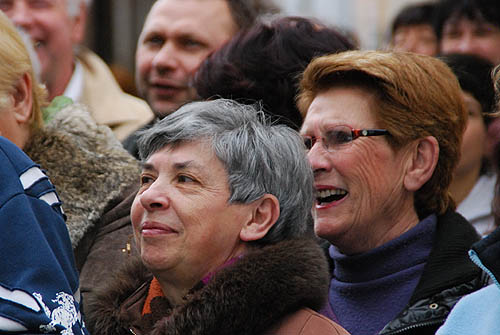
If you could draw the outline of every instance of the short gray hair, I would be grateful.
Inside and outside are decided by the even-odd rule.
[[[266,193],[276,196],[280,205],[280,217],[264,238],[254,243],[262,245],[275,243],[288,238],[298,237],[310,230],[313,199],[313,177],[312,170],[307,160],[305,147],[300,136],[295,130],[283,125],[273,125],[266,119],[262,110],[253,105],[244,105],[228,99],[218,99],[210,101],[188,103],[158,122],[153,127],[142,132],[138,142],[140,158],[145,161],[153,154],[166,146],[192,141],[202,141],[210,144],[216,157],[222,162],[227,172],[230,191],[229,203],[250,203],[261,198]]]
[[[89,10],[92,2],[92,0],[66,0],[67,4],[67,11],[69,15],[69,16],[73,17],[79,14],[80,10],[80,3],[81,5],[82,1]]]

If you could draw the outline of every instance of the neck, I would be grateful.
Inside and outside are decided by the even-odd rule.
[[[70,63],[67,71],[61,71],[53,77],[49,78],[45,81],[49,95],[48,99],[51,101],[56,97],[64,94],[65,89],[70,81],[73,74],[74,68],[74,63],[72,62]]]
[[[414,205],[413,194],[408,194],[405,200],[399,201],[395,201],[393,206],[385,212],[382,213],[379,218],[374,218],[373,221],[364,223],[370,226],[365,230],[363,234],[356,233],[346,239],[344,238],[339,244],[339,241],[328,241],[334,245],[345,255],[353,255],[363,253],[378,247],[400,236],[404,233],[418,224],[419,220]]]
[[[452,196],[455,201],[458,205],[467,197],[476,183],[480,176],[480,170],[481,166],[477,166],[477,167],[470,171],[466,173],[455,173],[449,189]]]
[[[175,285],[170,282],[163,280],[158,279],[163,292],[165,296],[172,305],[173,306],[178,306],[183,304],[185,300],[183,299],[188,293],[191,288],[194,287],[195,283],[191,285],[188,284],[184,287],[179,285]]]
[[[215,262],[211,264],[202,264],[207,266],[200,267],[199,271],[195,271],[196,266],[181,266],[174,269],[170,269],[162,271],[152,271],[159,283],[165,296],[173,306],[181,305],[185,303],[185,297],[193,287],[203,280],[205,283],[205,278],[219,271],[225,267],[230,265],[239,257],[244,254],[247,249],[246,245],[241,244],[233,249],[231,253],[221,261]]]

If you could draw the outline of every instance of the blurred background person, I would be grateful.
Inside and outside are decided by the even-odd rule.
[[[252,104],[257,101],[261,103],[265,112],[277,122],[285,124],[297,130],[301,128],[302,118],[295,104],[295,98],[298,91],[299,76],[312,59],[319,56],[354,49],[354,45],[340,31],[325,26],[317,21],[299,17],[281,17],[269,23],[258,23],[249,29],[239,33],[226,44],[205,60],[201,65],[195,76],[194,87],[201,98],[206,99],[217,97],[234,99],[242,103]]]
[[[126,198],[137,191],[138,184],[137,175],[140,170],[138,162],[124,150],[109,128],[95,123],[85,108],[79,104],[71,104],[56,113],[48,123],[44,124],[41,108],[46,105],[46,89],[35,80],[28,52],[15,28],[4,14],[0,13],[0,133],[19,147],[46,172],[57,189],[67,217],[66,222],[75,256],[77,268],[80,273],[81,292],[85,295],[97,282],[102,281],[113,267],[127,259],[127,243],[132,232],[129,216],[130,206],[134,197]]]
[[[92,333],[103,335],[131,333],[138,334],[248,334],[347,334],[346,330],[312,310],[320,308],[326,299],[328,283],[327,263],[321,249],[308,231],[310,212],[313,201],[313,177],[301,139],[297,132],[283,125],[271,125],[256,108],[225,99],[186,104],[145,131],[139,141],[140,153],[144,163],[141,175],[141,186],[132,206],[131,213],[136,243],[139,248],[142,262],[129,267],[112,282],[104,284],[92,298],[87,311],[87,324]]]
[[[492,0],[439,0],[436,6],[435,25],[435,30],[439,40],[440,46],[440,52],[444,54],[451,53],[464,53],[477,55],[488,60],[494,65],[500,64],[500,2]],[[488,128],[486,152],[490,159],[494,149],[500,142],[500,119],[492,121]]]
[[[450,187],[450,191],[455,201],[458,205],[457,212],[461,214],[475,227],[479,234],[483,236],[493,231],[495,227],[492,211],[492,203],[494,195],[494,190],[497,177],[490,164],[486,149],[487,129],[492,119],[492,114],[495,110],[495,96],[493,83],[491,79],[491,73],[493,66],[490,62],[478,56],[463,54],[452,54],[440,57],[454,72],[462,89],[462,94],[468,113],[467,125],[463,136],[460,160],[455,171]]]
[[[493,0],[439,0],[436,5],[435,24],[435,30],[438,37],[440,48],[440,52],[444,54],[451,53],[461,53],[474,54],[482,57],[490,61],[495,65],[500,64],[500,2]]]
[[[149,127],[158,120],[169,114],[185,103],[196,99],[197,95],[192,83],[192,79],[201,62],[212,52],[224,44],[241,29],[248,28],[263,14],[273,10],[269,2],[260,0],[242,1],[214,0],[158,0],[152,7],[145,21],[138,43],[136,54],[136,81],[139,92],[146,100],[151,107],[156,117],[145,128]],[[132,134],[124,143],[125,148],[138,159],[137,134]]]
[[[427,3],[419,3],[407,5],[397,14],[392,23],[391,27],[390,48],[395,51],[404,51],[433,56],[438,53],[438,42],[437,37],[434,31],[433,23],[434,3],[429,2]]]
[[[472,246],[469,255],[476,265],[486,272],[490,277],[491,285],[464,297],[458,302],[451,312],[443,326],[438,330],[436,334],[441,335],[464,335],[468,334],[487,335],[500,333],[500,321],[498,317],[500,313],[500,198],[500,182],[497,182],[495,193],[494,210],[495,216],[496,230]],[[500,171],[500,146],[496,148],[493,162],[497,173]],[[497,94],[500,94],[500,68],[497,67],[494,75]],[[497,103],[497,111],[500,111],[500,107]]]
[[[486,280],[466,255],[471,245],[479,238],[474,229],[455,209],[455,204],[449,192],[449,186],[459,158],[462,138],[466,125],[467,111],[462,100],[460,87],[454,75],[444,63],[432,57],[408,53],[394,53],[350,51],[315,59],[304,71],[298,104],[305,117],[301,132],[309,150],[308,157],[314,172],[316,195],[314,209],[316,234],[330,242],[329,254],[332,262],[329,302],[322,313],[336,321],[352,334],[434,334],[456,301],[462,296],[483,286]]]
[[[50,101],[57,96],[64,95],[76,102],[84,103],[90,107],[90,113],[96,122],[110,127],[119,140],[123,140],[126,136],[146,123],[151,119],[152,114],[148,106],[144,101],[123,92],[117,83],[108,67],[98,56],[88,49],[81,46],[85,33],[87,13],[92,0],[44,0],[40,1],[24,0],[1,0],[0,8],[13,22],[17,26],[30,35],[41,65],[41,80],[47,87]]]

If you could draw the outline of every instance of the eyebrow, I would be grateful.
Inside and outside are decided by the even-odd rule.
[[[196,169],[197,170],[201,172],[203,171],[203,166],[202,166],[194,161],[192,160],[188,160],[190,161],[178,162],[173,164],[172,168],[177,171],[184,170],[190,168]],[[142,170],[149,171],[155,171],[157,170],[153,164],[146,162],[139,162],[140,165]]]
[[[156,170],[152,164],[150,163],[140,161],[139,163],[141,170],[153,171],[157,171]]]
[[[173,169],[179,171],[179,170],[183,170],[191,168],[201,172],[204,170],[202,166],[193,160],[188,160],[190,161],[178,162],[173,164]]]

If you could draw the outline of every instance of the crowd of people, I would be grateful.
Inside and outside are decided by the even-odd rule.
[[[394,18],[387,50],[360,50],[349,35],[316,19],[279,15],[277,6],[266,0],[156,0],[146,17],[136,50],[136,83],[141,99],[123,92],[110,69],[96,54],[81,45],[91,0],[0,0],[0,256],[0,333],[13,334],[333,334],[372,335],[409,334],[500,334],[500,283],[500,120],[500,3],[486,0],[440,0],[407,6]]]

